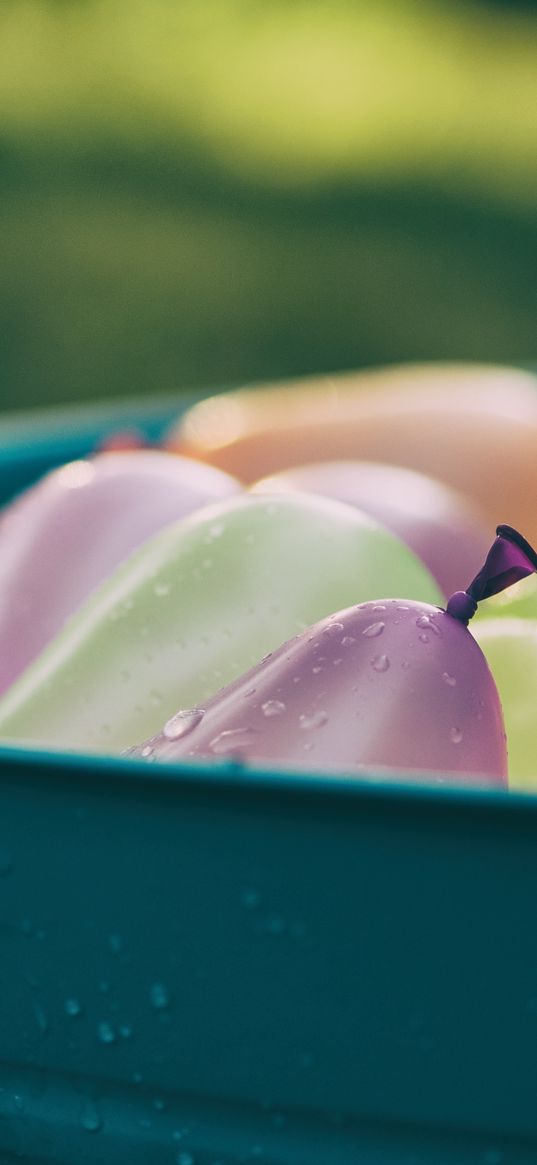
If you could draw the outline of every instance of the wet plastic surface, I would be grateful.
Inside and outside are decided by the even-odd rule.
[[[537,930],[534,925],[537,866],[537,800],[513,794],[392,787],[257,772],[251,776],[229,763],[153,766],[130,760],[104,760],[3,749],[0,759],[0,1163],[21,1160],[39,1165],[134,1162],[179,1165],[426,1165],[527,1165],[537,1159]],[[25,449],[0,440],[4,497],[57,459],[86,452],[99,436],[88,426],[74,451],[53,441],[37,450],[29,417]]]

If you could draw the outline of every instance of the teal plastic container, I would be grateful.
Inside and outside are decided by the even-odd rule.
[[[168,766],[3,748],[0,757],[0,1161],[56,1165],[88,1163],[170,1165],[535,1165],[537,1155],[537,799],[528,796],[385,785],[241,770],[226,762]],[[38,414],[0,422],[0,493],[5,499],[53,465],[86,452],[111,428],[135,426],[154,438],[185,403],[170,398],[154,403]]]

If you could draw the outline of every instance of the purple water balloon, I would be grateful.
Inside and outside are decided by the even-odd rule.
[[[509,526],[500,526],[484,566],[465,592],[456,592],[445,610],[419,602],[390,599],[358,605],[331,616],[293,638],[207,702],[205,707],[178,712],[156,737],[129,751],[129,755],[173,761],[183,758],[235,756],[246,762],[346,773],[381,768],[401,779],[401,773],[446,773],[453,782],[501,788],[507,785],[506,739],[499,696],[486,660],[466,625],[479,599],[493,594],[537,569],[537,557],[528,543]]]
[[[486,554],[491,539],[487,521],[475,504],[450,486],[425,475],[403,467],[359,461],[323,462],[291,468],[261,480],[252,487],[255,492],[275,492],[298,490],[316,493],[343,501],[361,509],[380,522],[408,544],[434,575],[446,598],[462,580],[475,572]]]
[[[482,652],[465,626],[437,607],[418,602],[390,599],[349,608],[309,628],[216,695],[203,707],[173,718],[160,734],[130,754],[172,761],[183,758],[237,755],[244,761],[269,765],[347,772],[368,768],[457,773],[461,782],[475,783],[477,773],[483,783],[501,787],[506,783],[507,763],[502,715],[496,689]]]
[[[163,451],[138,449],[130,451],[100,453],[89,459],[72,462],[49,474],[5,508],[0,520],[0,692],[6,689],[50,640],[97,585],[148,538],[164,526],[209,503],[219,501],[241,490],[235,479],[215,468]]]

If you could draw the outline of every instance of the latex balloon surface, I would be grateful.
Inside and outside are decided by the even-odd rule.
[[[0,737],[99,751],[118,750],[152,733],[180,707],[203,701],[295,632],[351,602],[365,600],[378,592],[379,580],[395,594],[441,602],[439,589],[421,562],[395,536],[352,507],[324,498],[296,494],[278,497],[238,496],[168,527],[142,547],[92,597],[0,702]]]
[[[486,657],[498,688],[502,705],[507,735],[509,771],[509,784],[511,788],[537,791],[537,621],[526,618],[486,619],[474,628],[477,639]]]
[[[51,473],[8,506],[0,518],[0,692],[4,690],[45,646],[99,583],[148,538],[166,525],[207,504],[238,493],[242,487],[231,476],[188,458],[177,458],[163,451],[139,450],[129,452],[97,454],[90,459],[72,462]]]
[[[399,770],[422,771],[456,774],[457,783],[480,783],[500,788],[506,785],[505,736],[498,693],[483,654],[464,624],[434,606],[417,602],[389,599],[355,606],[318,623],[284,645],[202,706],[180,712],[168,721],[162,733],[136,749],[134,755],[171,760],[188,757],[239,756],[244,761],[336,772],[359,772],[362,766]]]
[[[480,567],[490,544],[491,532],[483,515],[465,497],[446,485],[422,474],[395,466],[377,464],[372,462],[340,461],[316,463],[285,470],[256,482],[252,487],[252,492],[271,493],[294,490],[307,491],[341,500],[360,508],[386,526],[406,543],[426,564],[447,597]]]
[[[500,519],[520,526],[531,540],[537,540],[537,378],[528,372],[495,366],[430,364],[392,367],[234,392],[210,398],[193,407],[170,435],[169,444],[228,470],[247,482],[292,466],[320,460],[363,459],[412,468],[446,482],[480,503],[494,526]]]

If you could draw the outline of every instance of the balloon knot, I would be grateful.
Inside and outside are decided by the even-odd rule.
[[[466,625],[476,612],[477,608],[477,603],[466,591],[456,591],[450,598],[447,605],[447,613],[461,622]]]

